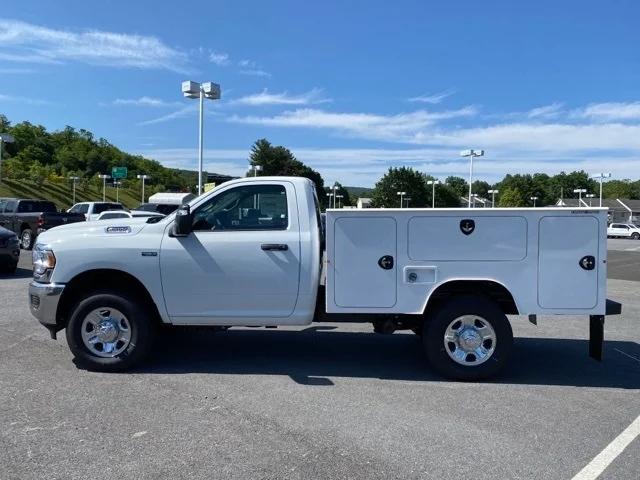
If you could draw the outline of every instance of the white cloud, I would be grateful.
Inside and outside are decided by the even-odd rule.
[[[577,118],[584,118],[599,121],[619,121],[640,120],[640,102],[619,102],[593,103],[582,109],[577,109],[572,112],[572,117]]]
[[[76,61],[96,65],[153,69],[165,69],[184,73],[187,60],[186,54],[166,45],[156,37],[131,34],[125,34],[93,30],[78,32],[67,30],[58,30],[14,20],[0,20],[0,58],[9,61],[39,63],[60,63],[68,61]]]
[[[198,110],[198,102],[192,102],[175,111],[165,115],[151,119],[140,122],[137,125],[141,126],[152,125],[190,116],[197,114]],[[217,116],[221,114],[219,113],[205,108],[205,114],[208,116]]]
[[[243,59],[238,62],[238,66],[242,69],[239,72],[240,74],[261,77],[266,77],[270,78],[272,75],[268,72],[259,67],[257,63],[254,61],[246,59]]]
[[[375,140],[410,142],[423,128],[434,125],[438,121],[456,118],[472,116],[476,114],[476,109],[470,106],[461,109],[441,112],[429,112],[422,110],[394,115],[383,115],[363,113],[349,113],[331,112],[315,109],[298,109],[294,111],[289,111],[270,117],[247,116],[243,117],[236,115],[229,118],[230,122],[237,123],[281,127],[301,127],[319,129],[331,129],[348,135]]]
[[[414,97],[408,98],[407,101],[412,102],[424,103],[431,104],[438,104],[442,102],[446,98],[454,94],[456,92],[451,89],[434,94],[426,94]]]
[[[332,99],[322,98],[323,90],[315,88],[307,92],[296,95],[292,95],[287,92],[277,93],[271,93],[266,89],[259,93],[249,95],[236,99],[233,103],[253,106],[276,105],[305,105],[331,102]]]
[[[319,148],[289,147],[296,157],[320,172],[327,183],[338,181],[346,185],[371,187],[392,166],[406,165],[444,180],[449,175],[468,177],[468,160],[458,156],[458,149],[418,148],[401,149]],[[491,155],[474,162],[474,172],[477,178],[493,182],[502,179],[506,173],[525,173],[544,172],[549,174],[582,169],[588,172],[597,171],[612,171],[616,178],[627,178],[637,171],[638,157],[628,156],[614,157],[606,155],[598,157],[570,156],[560,159],[551,153],[530,154],[525,152],[507,152],[499,155]],[[247,172],[250,150],[244,149],[207,149],[204,153],[205,169],[210,172],[241,176]],[[197,150],[193,148],[176,148],[172,149],[147,149],[137,153],[157,160],[169,167],[195,169],[197,162]]]
[[[213,63],[219,66],[226,66],[230,64],[230,61],[228,53],[212,52],[209,57],[209,60]]]
[[[558,117],[562,112],[563,104],[558,102],[554,102],[554,103],[547,105],[531,109],[527,113],[527,118],[545,118],[545,119]]]
[[[179,102],[168,102],[164,100],[147,96],[143,96],[136,99],[117,99],[112,102],[113,105],[120,106],[127,106],[150,107],[166,107],[180,105],[182,104]]]
[[[39,99],[28,97],[8,95],[4,94],[0,94],[0,102],[5,102],[18,103],[37,106],[49,106],[54,105],[54,103],[46,100]]]

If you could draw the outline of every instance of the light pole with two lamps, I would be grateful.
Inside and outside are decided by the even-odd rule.
[[[589,193],[584,196],[587,198],[589,198],[589,207],[593,206],[592,205],[592,200],[595,196],[595,194],[591,193]]]
[[[69,179],[70,180],[72,181],[72,203],[75,204],[76,202],[76,183],[79,178],[78,176],[70,176]]]
[[[111,178],[111,176],[106,174],[100,174],[97,176],[103,180],[103,202],[107,201],[106,200],[106,180]]]
[[[219,85],[211,82],[200,83],[192,81],[184,81],[182,84],[182,92],[185,97],[194,99],[199,97],[199,134],[198,151],[198,195],[202,195],[203,151],[203,132],[204,110],[204,98],[215,100],[220,99],[221,94]]]
[[[432,208],[435,208],[435,186],[436,184],[440,184],[440,182],[441,181],[433,179],[435,180],[429,180],[426,182],[427,184],[432,186]]]
[[[145,203],[145,181],[150,178],[152,178],[148,175],[144,174],[139,174],[138,173],[137,178],[141,180],[141,203]]]
[[[400,196],[400,208],[403,208],[403,197],[408,193],[404,191],[399,191],[398,190],[397,195]]]
[[[496,189],[491,189],[486,192],[492,195],[492,208],[496,207],[495,206],[495,195],[500,191]]]
[[[534,209],[536,206],[536,202],[538,199],[538,197],[536,196],[532,196],[531,198],[530,196],[530,200],[532,200],[533,204]]]
[[[253,171],[253,176],[256,177],[258,172],[262,171],[263,169],[264,168],[260,165],[251,165],[250,170]]]
[[[583,188],[579,188],[573,190],[574,193],[578,193],[579,195],[579,199],[578,206],[580,206],[582,202],[582,194],[587,192],[587,190]]]
[[[468,207],[472,207],[472,193],[473,171],[473,161],[474,157],[479,157],[484,156],[484,150],[475,150],[471,149],[465,150],[460,152],[460,156],[465,157],[470,157],[470,163],[469,186],[469,190]]]
[[[591,178],[595,178],[599,179],[599,206],[602,207],[602,190],[603,180],[606,178],[611,178],[612,174],[610,173],[599,173],[597,174],[593,174]]]

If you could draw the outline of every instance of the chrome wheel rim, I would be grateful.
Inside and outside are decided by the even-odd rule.
[[[489,322],[485,319],[476,315],[463,315],[453,320],[446,329],[444,336],[444,346],[447,353],[452,360],[461,365],[466,366],[477,366],[487,361],[493,354],[495,350],[497,341],[495,331]]]
[[[81,327],[82,339],[85,346],[92,354],[100,357],[109,358],[117,356],[121,353],[129,346],[131,339],[131,327],[129,322],[125,315],[115,308],[108,307],[96,308],[88,314],[84,319]]]
[[[31,235],[30,231],[26,230],[22,232],[22,245],[23,249],[27,249],[29,246],[31,242]]]

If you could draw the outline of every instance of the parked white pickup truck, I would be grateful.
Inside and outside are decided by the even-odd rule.
[[[514,340],[507,314],[528,314],[535,324],[537,314],[582,314],[590,316],[590,354],[601,358],[604,314],[620,313],[620,304],[606,300],[606,208],[482,209],[400,209],[328,210],[325,237],[314,186],[307,178],[261,177],[229,181],[164,218],[110,220],[64,226],[42,233],[34,250],[34,279],[29,288],[30,312],[53,333],[65,328],[69,347],[78,361],[89,368],[104,371],[123,370],[137,363],[150,351],[158,325],[263,326],[306,325],[314,321],[372,322],[379,333],[409,328],[423,337],[425,351],[434,369],[448,377],[471,380],[492,376],[507,362]]]

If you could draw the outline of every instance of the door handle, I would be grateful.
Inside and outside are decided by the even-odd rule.
[[[265,251],[287,251],[288,249],[288,245],[286,244],[261,244],[261,249]]]

